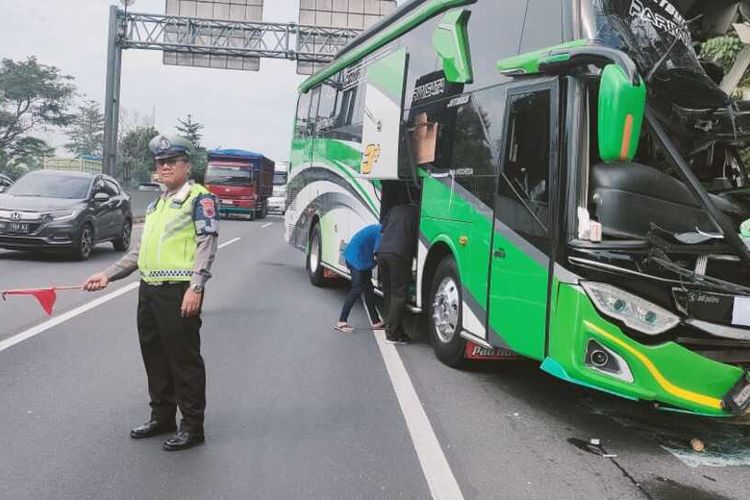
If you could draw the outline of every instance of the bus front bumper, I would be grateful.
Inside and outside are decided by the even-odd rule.
[[[627,336],[617,325],[602,317],[580,287],[561,284],[557,305],[550,326],[550,344],[548,356],[542,364],[542,369],[553,375],[571,382],[634,400],[653,401],[661,408],[709,416],[732,416],[742,411],[737,408],[732,412],[724,400],[729,401],[732,395],[750,398],[750,388],[744,391],[747,375],[742,368],[710,359],[692,351],[672,340],[656,345],[645,345]]]

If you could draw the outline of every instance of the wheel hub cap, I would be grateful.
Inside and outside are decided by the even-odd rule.
[[[458,325],[460,302],[460,295],[455,281],[450,277],[446,277],[439,284],[433,303],[433,314],[434,326],[438,337],[443,343],[448,343],[452,340],[456,333]]]

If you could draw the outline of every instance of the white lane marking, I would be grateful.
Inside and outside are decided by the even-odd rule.
[[[42,323],[2,341],[0,341],[0,353],[5,350],[78,316],[138,288],[141,281],[136,281],[85,304]],[[242,238],[236,237],[218,246],[219,250],[220,249],[237,242]]]
[[[373,331],[373,332],[387,371],[392,384],[422,469],[433,499],[440,500],[463,500],[463,495],[418,396],[395,345],[385,343],[385,331]],[[369,311],[365,305],[365,311],[369,318]]]
[[[140,281],[129,284],[61,315],[50,319],[42,323],[27,330],[0,342],[0,352],[37,335],[86,312],[92,309],[108,302],[139,287]]]
[[[273,223],[269,223],[271,222],[265,224],[260,228],[265,228],[269,227],[273,225]]]
[[[232,239],[219,245],[217,249],[221,249],[234,243],[235,243],[241,239],[240,237],[236,237]]]

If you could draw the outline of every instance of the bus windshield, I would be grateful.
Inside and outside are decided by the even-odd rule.
[[[689,28],[690,23],[675,5],[665,0],[583,0],[582,5],[582,21],[583,35],[588,39],[604,45],[624,51],[632,57],[643,77],[655,72],[650,84],[658,96],[685,108],[721,108],[729,105],[729,98],[705,72],[693,47],[693,42]]]
[[[251,183],[253,179],[252,172],[247,169],[239,167],[209,165],[205,177],[205,183],[210,184],[235,185],[247,185]]]

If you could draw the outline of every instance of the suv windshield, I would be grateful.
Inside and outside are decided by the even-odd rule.
[[[16,196],[40,197],[70,199],[85,199],[88,195],[89,187],[91,183],[91,178],[71,175],[67,175],[63,173],[33,173],[23,177],[10,187],[7,193]]]
[[[207,170],[205,178],[205,182],[208,184],[223,184],[246,185],[252,183],[252,175],[251,171],[240,167],[220,166],[212,166],[210,165]]]

